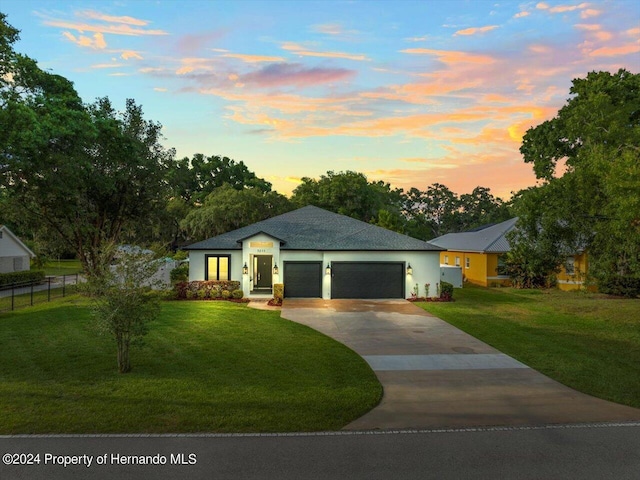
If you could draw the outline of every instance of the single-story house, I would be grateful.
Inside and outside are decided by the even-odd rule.
[[[274,284],[283,283],[285,297],[299,297],[333,299],[338,298],[409,298],[418,283],[419,295],[424,295],[425,284],[431,284],[431,293],[435,292],[440,275],[439,264],[440,248],[429,243],[342,215],[313,206],[307,206],[185,247],[189,252],[189,280],[239,280],[245,296],[271,295]]]
[[[503,270],[506,253],[510,251],[510,245],[506,235],[515,228],[518,218],[516,217],[500,223],[487,225],[464,232],[447,234],[428,241],[432,244],[447,250],[440,253],[440,261],[442,265],[454,265],[462,268],[465,281],[484,286],[510,285],[510,279]],[[577,252],[572,255],[568,255],[566,261],[557,277],[558,287],[563,290],[574,290],[582,287],[587,270],[587,256],[585,252]]]
[[[16,235],[12,233],[6,225],[0,225],[0,273],[7,273],[21,271],[25,271],[30,269],[30,260],[35,257],[34,252],[29,249]]]

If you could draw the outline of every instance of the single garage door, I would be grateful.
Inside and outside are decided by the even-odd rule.
[[[405,298],[404,279],[404,263],[400,262],[332,262],[331,298]]]
[[[322,266],[321,262],[306,262],[284,261],[284,296],[290,298],[322,298]]]

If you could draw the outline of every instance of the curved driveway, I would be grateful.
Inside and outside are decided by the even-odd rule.
[[[384,389],[383,399],[377,407],[344,428],[350,430],[393,429],[415,429],[452,427],[536,425],[640,420],[640,410],[606,401],[580,393],[549,378],[404,300],[351,300],[285,299],[281,317],[309,326],[345,344],[364,358],[374,370]]]

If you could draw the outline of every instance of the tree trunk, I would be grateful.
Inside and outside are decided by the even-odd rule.
[[[129,340],[118,336],[117,341],[117,350],[118,348],[117,357],[119,373],[128,373],[131,369],[130,361],[129,356]]]

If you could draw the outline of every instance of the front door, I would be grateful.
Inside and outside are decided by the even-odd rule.
[[[271,289],[272,285],[272,255],[258,255],[254,257],[255,259],[255,269],[254,273],[255,277],[255,289]]]

